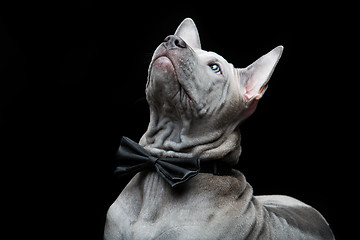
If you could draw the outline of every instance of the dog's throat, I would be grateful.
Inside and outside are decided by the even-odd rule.
[[[223,159],[232,164],[236,163],[240,154],[240,133],[237,131],[231,131],[227,132],[222,130],[207,129],[203,124],[193,123],[191,120],[175,121],[168,117],[164,117],[160,118],[153,113],[150,118],[150,123],[148,129],[140,140],[140,144],[152,155],[160,157],[174,157],[185,158],[198,157],[205,161]]]

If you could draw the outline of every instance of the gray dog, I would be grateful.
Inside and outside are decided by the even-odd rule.
[[[266,90],[268,81],[283,51],[283,46],[277,47],[245,68],[236,68],[216,53],[202,50],[197,29],[192,19],[185,19],[173,35],[168,36],[156,49],[149,67],[146,95],[150,108],[150,122],[147,130],[139,142],[140,153],[152,155],[149,158],[158,171],[150,170],[142,171],[133,178],[109,209],[106,222],[104,236],[104,240],[137,239],[283,239],[335,239],[327,223],[320,213],[310,206],[290,197],[278,195],[262,196],[254,196],[252,188],[241,172],[226,167],[236,164],[241,152],[239,124],[254,112],[258,101]],[[181,184],[170,184],[166,179],[169,174],[159,166],[161,158],[166,160],[177,159],[198,159],[199,171],[185,179]]]

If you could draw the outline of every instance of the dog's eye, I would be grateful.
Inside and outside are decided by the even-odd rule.
[[[209,66],[214,73],[218,74],[222,74],[221,68],[220,68],[218,64],[210,64]]]

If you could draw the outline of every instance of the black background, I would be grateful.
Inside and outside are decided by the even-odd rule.
[[[41,5],[21,8],[2,8],[0,18],[0,77],[2,158],[1,163],[2,193],[3,221],[7,223],[3,234],[12,238],[33,237],[48,239],[101,239],[107,209],[130,179],[117,180],[113,177],[114,155],[122,135],[138,141],[147,128],[149,114],[144,92],[148,66],[153,52],[167,35],[173,34],[179,23],[186,17],[191,17],[197,25],[204,50],[213,50],[238,67],[245,67],[278,45],[284,45],[283,55],[270,81],[269,86],[254,115],[241,126],[243,152],[236,168],[243,172],[254,189],[254,195],[271,194],[290,195],[316,208],[328,221],[338,239],[344,239],[350,232],[357,201],[353,200],[357,193],[355,185],[357,156],[350,151],[356,147],[355,117],[358,113],[354,103],[358,90],[355,83],[358,77],[351,72],[356,68],[356,33],[350,7],[324,6],[317,8],[305,4],[262,6],[262,12],[258,10],[260,3],[249,6],[244,4],[234,5],[216,2],[196,8],[178,1],[176,4],[162,3],[145,5],[140,11],[140,3],[99,5],[85,2],[78,8],[51,6],[51,10],[40,9]]]

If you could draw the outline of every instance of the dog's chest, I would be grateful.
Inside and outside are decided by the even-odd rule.
[[[232,204],[228,204],[230,199],[234,200],[238,195],[231,196],[229,189],[231,183],[225,181],[224,185],[217,190],[222,191],[218,194],[214,194],[214,189],[201,189],[201,191],[194,187],[196,184],[207,183],[206,176],[198,176],[180,188],[170,190],[157,173],[149,173],[144,178],[144,174],[140,174],[134,181],[134,186],[142,186],[141,191],[135,190],[129,184],[129,189],[125,189],[119,198],[120,204],[128,209],[128,214],[122,214],[121,219],[116,222],[128,223],[120,229],[126,230],[122,234],[130,239],[216,239],[216,234],[221,240],[221,234],[228,232],[223,230],[231,227],[231,222],[226,221],[232,219],[230,215],[234,214],[232,211]],[[221,225],[222,231],[217,230]],[[222,194],[224,190],[229,194]],[[130,194],[132,197],[130,201]],[[207,229],[210,231],[203,231]]]

